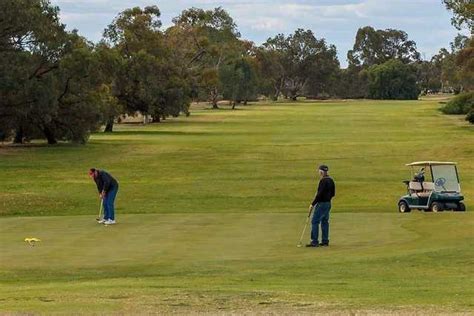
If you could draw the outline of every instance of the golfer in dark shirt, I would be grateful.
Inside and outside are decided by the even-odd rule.
[[[329,219],[331,207],[331,200],[335,195],[335,184],[332,178],[329,177],[328,172],[328,167],[322,164],[319,168],[320,179],[316,195],[313,201],[310,205],[310,209],[313,209],[311,240],[311,242],[305,246],[310,247],[329,246]],[[319,226],[321,226],[322,236],[321,243],[319,243]]]
[[[100,197],[103,201],[104,213],[104,218],[99,220],[99,223],[103,223],[108,225],[117,223],[115,221],[114,202],[117,194],[119,186],[117,180],[113,178],[110,174],[105,171],[92,168],[89,171],[89,176],[95,181]]]

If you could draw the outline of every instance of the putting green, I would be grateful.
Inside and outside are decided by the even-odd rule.
[[[318,249],[297,248],[298,232],[303,228],[304,214],[205,214],[121,215],[119,224],[108,227],[96,224],[92,216],[9,218],[0,219],[0,241],[1,312],[56,312],[60,311],[95,312],[218,312],[260,312],[310,312],[317,308],[320,312],[343,311],[415,311],[427,308],[436,311],[467,311],[473,306],[472,267],[472,228],[474,224],[472,213],[417,213],[409,214],[333,213],[331,247]],[[42,241],[33,247],[22,241],[25,236],[39,237]]]

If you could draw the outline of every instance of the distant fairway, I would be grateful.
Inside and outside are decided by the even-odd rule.
[[[174,119],[155,125],[119,125],[114,134],[95,134],[87,146],[60,145],[56,147],[0,148],[0,312],[81,312],[85,313],[208,312],[314,313],[319,312],[466,312],[474,310],[474,128],[465,124],[461,118],[440,115],[436,99],[420,101],[344,101],[247,106],[235,111],[196,108],[190,117]],[[410,176],[403,164],[418,160],[446,160],[458,162],[468,213],[397,213],[397,198],[406,191],[402,181]],[[317,184],[315,168],[320,162],[329,165],[337,186],[332,216],[330,249],[300,249],[295,247]],[[97,212],[97,193],[86,173],[89,167],[104,168],[117,177],[121,185],[117,203],[117,226],[105,228],[94,223]],[[37,237],[43,240],[37,247],[30,247],[22,240],[26,237]]]

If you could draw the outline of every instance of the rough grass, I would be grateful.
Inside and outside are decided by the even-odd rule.
[[[474,162],[473,129],[457,118],[440,115],[435,100],[406,102],[372,101],[300,103],[252,106],[236,111],[198,109],[192,116],[145,127],[133,125],[118,126],[116,134],[95,134],[87,146],[34,146],[30,148],[0,147],[0,240],[0,313],[223,313],[298,314],[333,313],[468,313],[474,309],[473,258],[473,226]],[[400,214],[396,212],[397,198],[405,192],[401,181],[409,176],[404,163],[425,160],[457,160],[469,212],[420,213]],[[337,184],[337,197],[333,206],[330,249],[295,248],[305,219],[307,204],[311,200],[316,182],[314,168],[319,162],[328,164]],[[117,176],[121,184],[118,200],[118,225],[107,228],[94,223],[97,210],[96,191],[85,172],[92,166],[107,169]],[[38,237],[43,241],[33,248],[22,241],[26,237]]]

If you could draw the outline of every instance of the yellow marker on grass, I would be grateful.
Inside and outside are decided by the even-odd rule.
[[[30,238],[26,238],[23,240],[29,244],[29,245],[34,246],[36,242],[41,242],[41,240],[37,238],[31,237]]]

